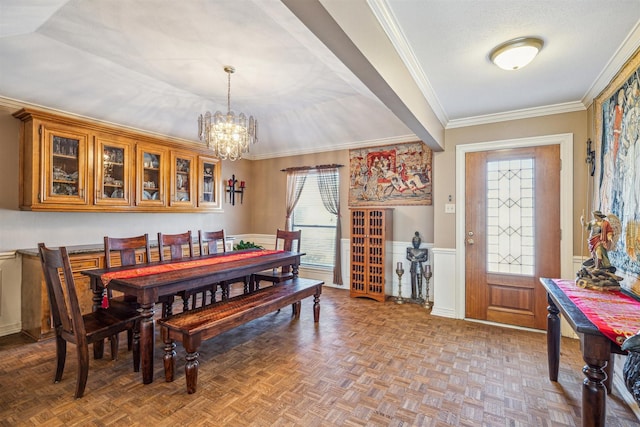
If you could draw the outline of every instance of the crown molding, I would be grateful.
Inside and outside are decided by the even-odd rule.
[[[613,55],[607,64],[584,96],[582,101],[586,108],[590,106],[595,98],[604,90],[620,71],[629,59],[640,47],[640,21],[638,21],[627,37]]]
[[[536,117],[555,114],[586,110],[597,96],[602,92],[640,46],[640,20],[634,27],[581,100],[566,103],[516,110],[500,113],[449,120],[445,111],[401,29],[389,5],[388,0],[366,0],[369,6],[381,25],[430,106],[443,126],[447,129]]]
[[[425,73],[416,57],[401,28],[398,24],[397,20],[390,7],[387,0],[366,0],[374,15],[379,22],[423,95],[443,127],[447,124],[448,118],[446,113]]]
[[[447,124],[445,129],[450,129],[508,121],[544,116],[549,115],[573,112],[586,110],[585,105],[579,101],[570,102],[545,106],[522,109],[505,112],[451,120]]]

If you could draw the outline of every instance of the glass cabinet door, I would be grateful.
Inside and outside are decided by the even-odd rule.
[[[130,188],[131,143],[129,143],[98,137],[95,156],[96,164],[96,204],[115,205],[131,205]]]
[[[198,173],[198,206],[203,207],[217,209],[221,209],[221,198],[222,200],[220,185],[221,185],[220,176],[220,166],[219,159],[205,157],[199,156]]]
[[[165,167],[164,165],[166,152],[155,147],[154,148],[138,145],[136,154],[137,160],[137,193],[136,195],[137,205],[144,206],[161,206],[165,205],[165,194],[164,185]]]
[[[195,207],[195,191],[194,180],[195,156],[187,153],[172,151],[171,156],[171,187],[170,206]]]
[[[40,202],[45,203],[88,204],[87,173],[87,157],[88,135],[70,130],[48,128],[43,124],[43,152],[45,161],[43,174],[44,178],[43,183],[44,187],[39,195]]]

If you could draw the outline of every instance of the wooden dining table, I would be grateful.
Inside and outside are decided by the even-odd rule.
[[[140,307],[142,318],[140,326],[141,365],[143,384],[150,384],[153,380],[153,367],[155,340],[154,306],[162,296],[174,295],[181,291],[198,289],[211,284],[237,279],[241,281],[260,271],[290,265],[293,275],[297,277],[301,257],[305,253],[285,251],[257,251],[263,253],[251,253],[252,257],[238,258],[239,253],[256,252],[255,248],[243,251],[236,251],[172,261],[157,262],[141,265],[104,269],[86,270],[81,273],[90,277],[94,299],[94,309],[98,308],[102,302],[105,285],[104,278],[113,273],[132,277],[113,277],[107,283],[109,288],[135,297]],[[199,264],[198,260],[205,262],[215,261],[205,265]],[[249,291],[253,290],[251,285]]]

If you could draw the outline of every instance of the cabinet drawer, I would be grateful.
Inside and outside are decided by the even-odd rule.
[[[101,257],[93,256],[75,256],[71,255],[70,260],[71,268],[74,273],[90,269],[96,269],[101,268]]]

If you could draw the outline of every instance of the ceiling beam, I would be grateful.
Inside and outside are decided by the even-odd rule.
[[[435,151],[444,151],[444,128],[417,85],[365,0],[281,0],[298,18],[311,31],[420,139]]]

